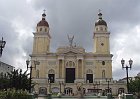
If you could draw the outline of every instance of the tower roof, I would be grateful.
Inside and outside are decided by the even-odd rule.
[[[47,21],[45,19],[46,16],[45,11],[42,15],[42,20],[39,22],[38,22],[37,26],[45,26],[49,27],[49,25]]]
[[[95,26],[102,25],[108,26],[107,25],[107,24],[102,18],[102,13],[100,12],[98,13],[99,19],[95,22]]]

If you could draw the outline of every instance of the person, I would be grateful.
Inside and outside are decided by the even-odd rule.
[[[121,97],[124,99],[124,95],[125,95],[122,91]]]
[[[102,96],[101,95],[100,91],[98,94],[98,97]]]
[[[121,98],[122,96],[120,93],[118,96],[118,99],[123,99]]]

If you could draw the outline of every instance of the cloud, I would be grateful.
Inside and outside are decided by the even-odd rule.
[[[125,72],[123,71],[122,73],[120,61],[123,57],[127,62],[131,57],[134,61],[134,65],[132,70],[130,76],[133,76],[140,71],[138,68],[140,64],[139,60],[140,58],[139,53],[140,55],[140,48],[139,44],[140,34],[139,35],[140,29],[140,23],[139,19],[140,15],[139,13],[140,7],[139,5],[140,1],[136,0],[137,1],[119,0],[79,0],[25,0],[21,1],[17,0],[12,1],[6,0],[0,0],[0,12],[2,12],[0,18],[0,36],[3,36],[7,43],[6,43],[1,60],[10,64],[17,68],[21,68],[25,69],[25,61],[30,53],[32,52],[33,35],[32,32],[34,32],[37,24],[41,19],[41,15],[44,9],[46,9],[46,15],[47,13],[46,19],[50,26],[50,33],[52,37],[51,42],[51,52],[55,52],[58,47],[64,45],[68,45],[67,33],[75,36],[74,41],[77,45],[82,46],[89,52],[93,52],[93,36],[94,24],[98,17],[97,14],[99,9],[101,9],[103,14],[103,19],[107,22],[110,33],[111,31],[110,38],[110,44],[111,52],[114,56],[113,57],[113,74],[114,80],[125,76],[119,75]]]
[[[119,70],[121,67],[121,62],[120,62],[123,57],[126,61],[126,65],[130,66],[129,65],[129,63],[128,62],[130,58],[133,60],[133,65],[132,67],[133,73],[130,74],[130,76],[135,76],[139,71],[139,65],[137,64],[140,64],[139,59],[139,55],[140,47],[138,46],[140,37],[139,30],[140,32],[140,25],[138,26],[136,26],[125,30],[120,33],[115,37],[117,38],[112,39],[112,44],[115,44],[113,45],[112,46],[112,51],[114,55],[113,62],[113,71],[121,73],[119,71]]]
[[[6,45],[4,49],[2,58],[1,59],[5,62],[14,66],[17,68],[24,68],[25,60],[26,53],[31,53],[31,50],[30,45],[32,45],[32,41],[31,43],[32,38],[33,24],[35,24],[37,23],[32,20],[36,18],[34,14],[35,14],[33,9],[24,1],[22,2],[17,1],[19,0],[15,0],[15,2],[12,2],[4,0],[2,2],[1,0],[0,7],[3,9],[0,9],[1,12],[3,12],[1,16],[0,17],[0,36],[3,36],[5,41],[6,41]],[[28,41],[27,39],[30,37],[30,38]],[[8,8],[5,7],[9,6],[8,7]],[[28,10],[28,11],[26,10],[27,8]],[[22,5],[24,6],[21,6]],[[31,12],[33,13],[30,13]]]

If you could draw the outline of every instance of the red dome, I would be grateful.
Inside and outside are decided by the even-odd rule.
[[[108,26],[107,25],[107,24],[102,18],[102,13],[99,12],[98,17],[99,15],[99,19],[95,22],[95,26],[102,25]]]
[[[37,25],[38,26],[45,26],[49,27],[49,25],[47,21],[42,19]]]
[[[100,19],[95,22],[95,26],[102,25],[108,26],[107,25],[107,24],[104,20]]]
[[[44,12],[42,15],[42,20],[36,25],[39,26],[45,26],[49,27],[49,25],[47,21],[45,19],[46,14]]]

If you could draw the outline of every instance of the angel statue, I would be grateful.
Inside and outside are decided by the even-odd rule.
[[[74,36],[74,35],[71,37],[70,38],[68,34],[68,38],[70,47],[72,47]]]

